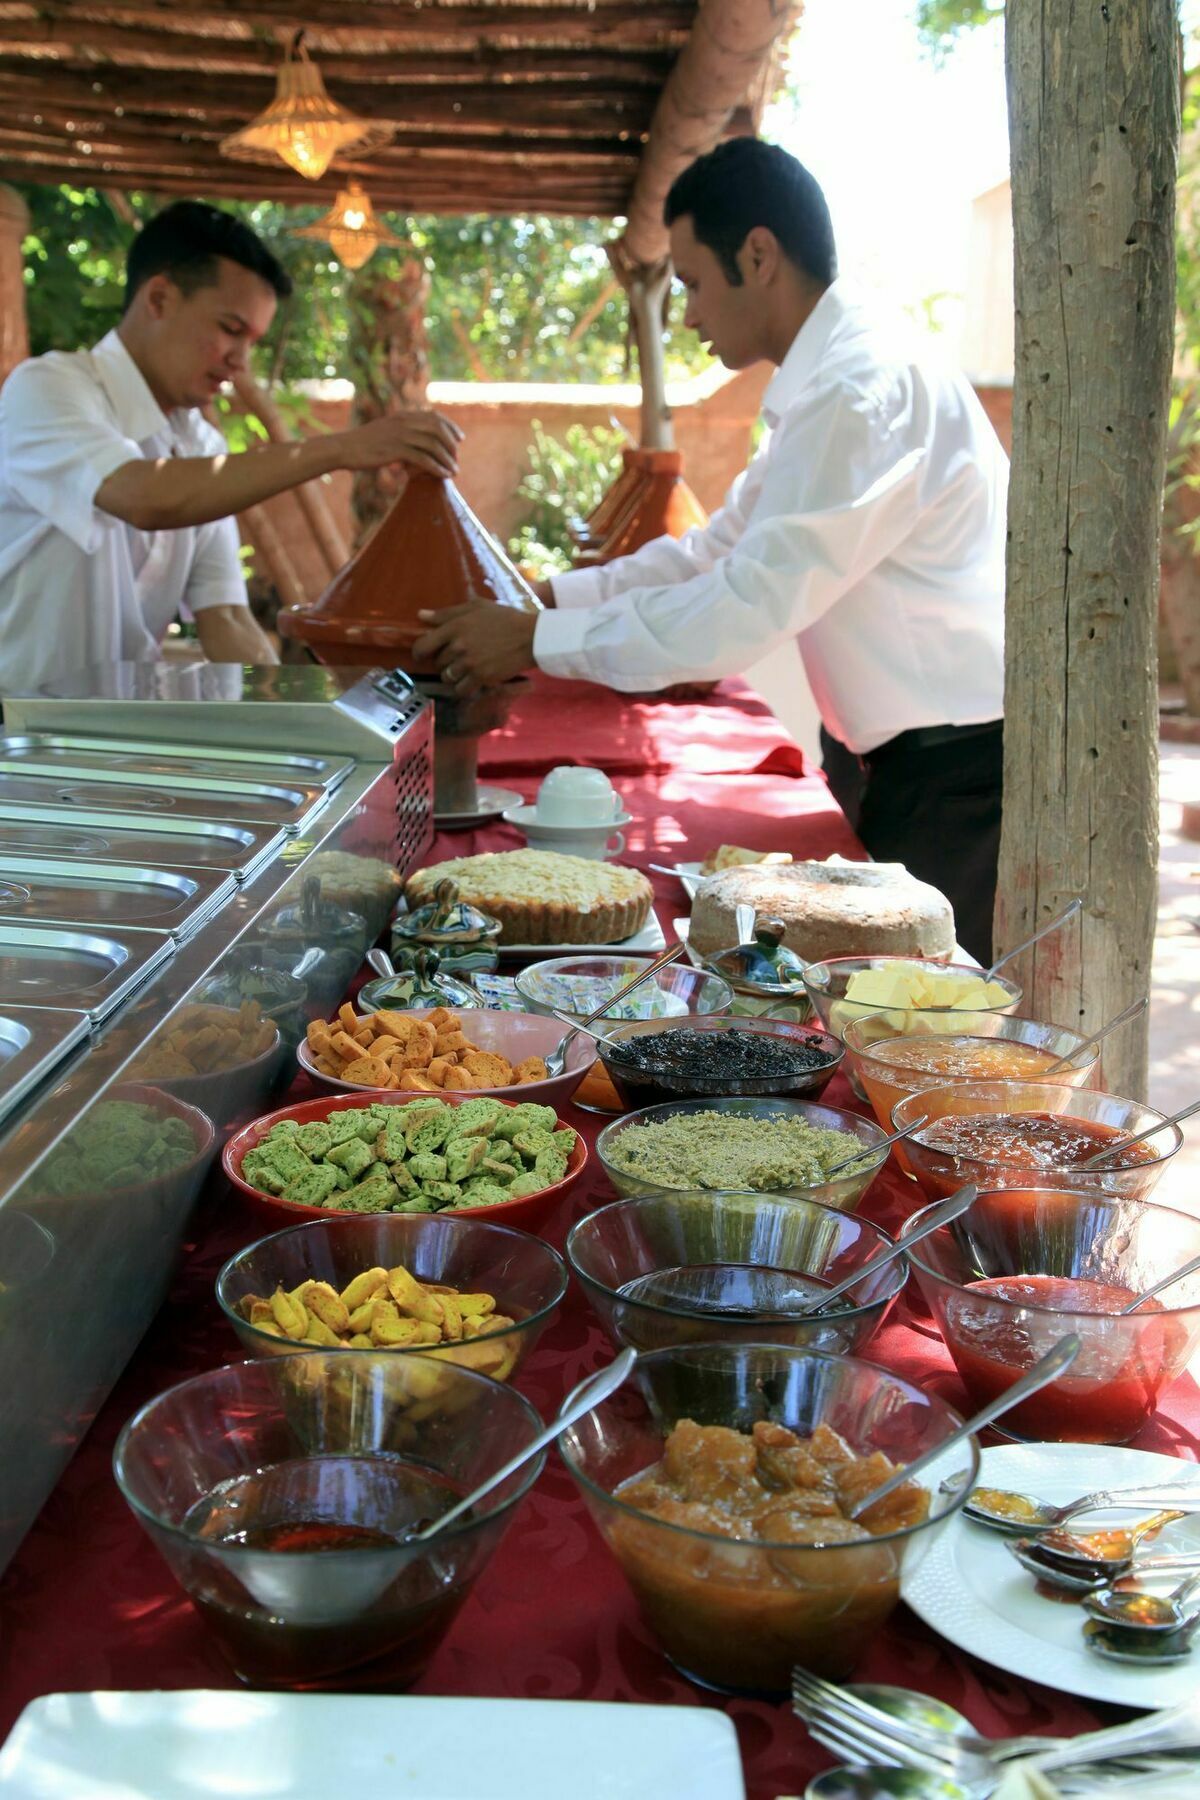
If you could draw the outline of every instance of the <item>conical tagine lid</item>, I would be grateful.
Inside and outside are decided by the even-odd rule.
[[[480,600],[532,612],[541,610],[534,593],[450,481],[414,470],[387,515],[312,606],[289,608],[279,614],[279,632],[306,643],[322,661],[336,665],[386,662],[418,675],[435,675],[436,668],[413,657],[413,643],[427,629],[418,614]]]

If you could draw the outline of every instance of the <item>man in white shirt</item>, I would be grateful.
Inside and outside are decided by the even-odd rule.
[[[733,370],[766,358],[778,367],[762,403],[768,435],[708,526],[677,541],[666,536],[611,564],[557,576],[539,592],[550,609],[534,619],[497,608],[467,607],[435,615],[416,650],[437,656],[444,677],[464,693],[512,677],[530,666],[632,692],[737,673],[789,638],[796,638],[826,730],[826,775],[872,856],[899,861],[949,894],[965,948],[989,957],[1001,799],[1006,458],[974,392],[961,375],[936,367],[837,278],[832,223],[819,185],[793,157],[757,140],[737,138],[697,161],[675,182],[666,201],[672,260],[688,296],[685,320]]]
[[[156,658],[166,629],[185,607],[194,616],[202,649],[212,661],[273,664],[279,658],[249,611],[234,514],[296,485],[337,468],[368,468],[403,459],[441,474],[453,473],[458,429],[433,412],[409,412],[348,431],[229,454],[222,434],[200,412],[240,369],[292,286],[284,268],[251,230],[234,217],[197,201],[172,204],[142,228],[128,255],[125,311],[119,326],[90,351],[47,354],[19,365],[0,391],[0,692],[31,691],[83,665]]]

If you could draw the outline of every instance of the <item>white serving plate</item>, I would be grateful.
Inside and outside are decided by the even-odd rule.
[[[686,1794],[689,1800],[745,1800],[737,1738],[730,1720],[708,1705],[691,1708],[561,1701],[183,1690],[179,1691],[62,1693],[38,1698],[25,1709],[0,1754],[0,1794],[15,1800],[236,1800],[314,1800],[314,1796],[369,1795],[388,1800],[573,1800],[657,1800]]]
[[[654,953],[666,948],[666,938],[653,910],[646,925],[637,933],[619,942],[600,943],[516,944],[501,944],[498,949],[501,957],[521,956],[530,959],[577,955],[582,957],[594,955]]]
[[[951,1643],[1016,1676],[1092,1700],[1148,1709],[1172,1706],[1191,1698],[1200,1683],[1200,1648],[1180,1664],[1145,1668],[1105,1661],[1087,1649],[1082,1636],[1083,1609],[1039,1596],[1032,1579],[1006,1550],[1002,1534],[971,1523],[959,1514],[949,1523],[901,1590],[911,1609]],[[1020,1491],[1059,1505],[1094,1491],[1163,1480],[1178,1481],[1192,1474],[1200,1488],[1200,1468],[1179,1458],[1125,1447],[1047,1443],[997,1446],[982,1450],[980,1484]],[[1151,1548],[1200,1550],[1200,1516],[1194,1515],[1165,1527]],[[1137,1513],[1088,1514],[1089,1526],[1133,1519]]]

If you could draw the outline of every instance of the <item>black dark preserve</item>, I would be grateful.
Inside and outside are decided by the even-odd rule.
[[[630,1036],[613,1042],[607,1053],[613,1061],[647,1075],[693,1076],[708,1079],[727,1077],[734,1080],[794,1076],[813,1071],[836,1060],[827,1050],[805,1042],[762,1032],[734,1029],[711,1032],[684,1027]]]

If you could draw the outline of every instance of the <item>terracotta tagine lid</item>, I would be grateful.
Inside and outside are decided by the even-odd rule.
[[[632,453],[636,479],[625,491],[624,503],[601,540],[590,539],[577,557],[577,566],[588,566],[616,559],[663,535],[682,537],[688,530],[708,524],[708,515],[684,477],[681,451],[641,449]]]
[[[313,605],[284,609],[277,620],[281,635],[306,643],[320,660],[335,665],[389,664],[415,675],[436,675],[434,665],[415,660],[411,646],[426,628],[418,618],[421,610],[448,608],[471,601],[487,601],[532,612],[540,609],[534,593],[450,481],[414,470],[388,513]]]
[[[581,549],[590,549],[601,545],[635,491],[642,484],[643,476],[638,460],[640,453],[637,447],[627,446],[622,449],[622,470],[585,520],[568,523],[568,532]]]

